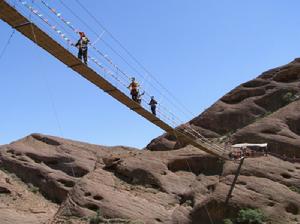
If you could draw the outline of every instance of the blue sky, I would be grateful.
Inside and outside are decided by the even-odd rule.
[[[151,73],[158,80],[196,116],[227,92],[241,83],[254,78],[266,70],[289,62],[300,55],[300,21],[299,12],[300,2],[295,0],[282,1],[264,0],[241,1],[235,0],[191,0],[187,1],[165,0],[142,1],[138,0],[103,0],[99,1],[85,0],[84,4],[93,14]],[[1,70],[0,80],[1,106],[0,144],[5,144],[35,132],[105,145],[126,145],[142,148],[152,139],[163,133],[160,129],[151,124],[113,99],[85,80],[17,32],[0,62]],[[59,11],[77,27],[85,31],[93,42],[98,38],[90,31],[58,1],[45,0]],[[103,31],[79,6],[75,0],[62,1],[99,34]],[[141,80],[147,90],[158,97],[159,101],[179,116],[182,121],[187,121],[192,117],[191,113],[186,115],[171,106],[169,100],[164,98],[145,81]],[[104,52],[129,75],[134,74],[120,58],[98,41],[96,46]],[[2,49],[11,33],[11,28],[0,20],[0,49]],[[105,32],[102,38],[131,63],[135,64]],[[47,18],[52,16],[52,21],[58,21],[39,1],[35,0],[37,7]],[[17,7],[28,16],[29,12],[18,3]],[[75,42],[77,36],[65,28]],[[32,15],[33,20],[42,25],[42,23]],[[148,77],[149,83],[152,77]]]

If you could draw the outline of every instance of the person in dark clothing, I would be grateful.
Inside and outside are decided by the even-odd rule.
[[[138,102],[139,100],[139,84],[136,82],[134,77],[133,76],[132,81],[128,87],[129,90],[130,88],[130,93],[132,97],[132,100],[135,100],[133,101]]]
[[[83,61],[86,65],[87,63],[87,59],[88,47],[89,39],[85,36],[84,32],[79,32],[80,38],[78,41],[75,45],[78,49],[78,57],[81,61],[83,57]]]
[[[142,97],[145,93],[145,91],[141,93],[138,93],[137,100],[136,102],[140,104],[141,104],[142,100]]]
[[[156,116],[156,105],[158,104],[156,100],[155,101],[154,96],[152,96],[150,101],[149,104],[151,108],[152,114]]]

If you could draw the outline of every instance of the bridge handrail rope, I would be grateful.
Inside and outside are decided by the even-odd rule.
[[[71,22],[67,20],[63,17],[62,18],[62,14],[58,12],[55,8],[52,7],[47,3],[43,0],[41,0],[42,4],[45,6],[54,14],[64,23],[71,29],[76,33],[77,33],[81,30],[75,28],[75,26],[73,26]],[[127,74],[114,63],[113,62],[108,56],[108,55],[103,53],[98,49],[93,45],[95,44],[90,43],[89,45],[106,60],[114,67],[125,76],[129,80],[132,78]],[[98,38],[102,35],[100,35],[97,34]]]
[[[36,2],[40,0],[35,0],[34,3],[35,7],[41,12],[43,13],[46,18],[46,15],[49,21],[52,20],[52,22],[57,24],[57,26],[58,26],[62,29],[63,29],[65,33],[66,33],[70,36],[72,36],[73,33],[68,32],[68,30],[62,25],[65,25],[65,23],[61,24],[55,22],[56,17],[57,19],[56,15],[55,17],[51,14],[50,14],[46,11],[47,10],[43,8],[42,5],[40,5]]]
[[[49,20],[45,19],[42,14],[38,13],[38,11],[37,11],[32,7],[24,1],[18,0],[25,6],[33,13],[41,19],[65,40],[69,43],[68,44],[72,45],[71,41],[67,41],[69,40],[66,35],[65,35],[62,33],[57,29],[56,30],[56,26],[51,25],[49,22]],[[114,75],[114,73],[105,68],[97,59],[93,57],[89,57],[89,59],[90,59],[99,67],[114,78],[119,82],[121,83],[123,87],[127,88],[127,85],[121,81],[118,77]],[[161,112],[162,118],[163,116],[166,120],[170,120],[167,116],[162,113]],[[174,126],[174,123],[173,124]]]
[[[80,2],[81,1],[75,0],[77,3],[101,28],[119,45],[134,62],[149,76],[151,76],[154,81],[172,97],[175,103],[177,100],[177,104],[182,105],[177,107],[180,110],[186,114],[188,113],[194,117],[196,116],[184,105],[166,88],[162,85],[150,71],[141,63],[139,61],[136,57],[127,50],[124,46],[105,26]],[[184,112],[183,107],[185,110],[187,112],[185,112]],[[173,105],[176,107],[176,105],[174,103]]]
[[[18,0],[18,1],[33,13],[37,16],[44,22],[62,38],[69,44],[67,45],[73,46],[73,43],[70,38],[66,37],[68,36],[62,32],[58,29],[57,30],[57,26],[55,25],[50,24],[49,20],[47,19],[40,13],[36,9],[29,5],[26,1]],[[109,70],[99,62],[98,62],[96,58],[92,57],[89,57],[93,62],[97,64],[100,68],[113,77],[118,81],[124,86],[126,87],[126,83],[125,85],[117,76],[114,76],[114,73]]]
[[[46,6],[48,10],[49,10],[55,15],[66,25],[72,30],[76,33],[80,32],[79,31],[79,29],[75,28],[75,26],[68,20],[63,17],[61,13],[58,12],[58,11],[43,0],[40,0],[44,6]],[[114,63],[113,62],[107,55],[103,53],[93,45],[91,43],[90,45],[92,48],[93,49],[107,61],[115,68],[120,72],[129,80],[132,78],[128,75]],[[164,108],[169,113],[174,116],[177,116],[174,114],[165,107],[164,106],[160,104],[159,106]],[[144,91],[148,97],[150,101],[151,96],[148,92]],[[147,106],[147,101],[146,104]],[[181,123],[183,122],[178,122]]]
[[[73,43],[70,38],[68,38],[66,34],[59,30],[56,25],[52,25],[49,21],[49,20],[44,17],[41,13],[33,7],[27,3],[28,2],[22,0],[18,0],[20,3],[28,9],[39,18],[44,22],[53,30],[64,40],[66,41],[69,46],[73,46]],[[114,73],[101,64],[96,58],[92,57],[89,56],[89,60],[90,59],[99,67],[106,73],[110,75],[111,76],[125,87],[127,87],[126,84],[121,81],[118,77],[114,75]]]
[[[67,6],[60,0],[61,4],[65,7],[77,18],[94,33],[98,36],[99,36],[97,32],[95,31],[83,20],[72,10]],[[166,107],[160,103],[158,103],[158,107],[161,107],[169,113],[170,113],[170,115],[175,117],[178,119],[177,124],[174,125],[177,126],[182,123],[184,122],[182,121],[181,121],[179,117],[178,117]],[[104,43],[110,47],[123,61],[137,72],[140,73],[135,69],[119,54],[108,44],[103,40],[101,39]],[[58,13],[58,11],[54,9],[48,4],[43,1],[47,8],[53,12],[54,13]],[[145,94],[150,100],[151,96],[147,91],[146,92],[145,90]],[[155,87],[152,83],[150,83],[152,87],[153,87],[160,92],[160,90]],[[64,20],[63,22],[70,24],[70,22],[65,19]],[[78,30],[73,25],[73,28],[69,27],[75,31]],[[144,80],[149,83],[147,79],[149,77],[144,77]],[[121,72],[125,75],[127,74],[120,69]],[[171,100],[172,105],[178,108],[177,106],[172,103],[172,101]],[[106,28],[103,32],[107,32]],[[58,16],[61,17],[61,15]],[[97,51],[99,50],[97,49],[96,49]],[[179,109],[181,109],[180,107]],[[146,104],[147,106],[147,103]]]
[[[79,29],[76,29],[75,26],[72,25],[72,23],[64,18],[61,13],[60,13],[43,0],[40,1],[53,13],[64,23],[76,33],[80,32],[79,31]],[[94,46],[91,43],[90,46],[104,58],[119,71],[129,79],[132,78],[129,76],[123,71],[115,64],[113,62],[106,54],[104,54]],[[209,140],[204,138],[200,133],[195,130],[191,128],[189,128],[189,129],[197,134],[199,139],[203,139],[207,141],[209,141]],[[172,116],[177,117],[177,116],[170,111],[168,111]],[[169,109],[161,105],[159,106],[163,107],[166,111],[167,110]],[[150,97],[151,97],[149,93],[148,92],[144,92]],[[180,123],[184,123],[182,122],[180,121]],[[147,78],[148,77],[144,78],[147,79]],[[146,101],[145,103],[147,103]],[[173,118],[172,120],[174,120]]]
[[[65,24],[70,28],[76,33],[78,33],[79,29],[76,29],[75,26],[73,26],[71,22],[67,20],[62,17],[61,13],[60,13],[43,0],[41,0],[42,3]],[[129,79],[131,78],[124,72],[115,64],[113,63],[111,59],[107,57],[108,56],[104,54],[100,51],[94,46],[91,45],[94,50],[103,57],[112,65],[119,71]],[[181,123],[183,123],[177,116],[166,107],[162,106],[164,105],[159,104],[159,106],[166,110],[172,116],[177,118],[178,120],[178,124],[174,124],[177,126]],[[97,62],[95,58],[90,58],[93,62],[97,64],[102,69],[106,69],[102,66],[101,66],[99,62]],[[152,96],[147,92],[144,93],[150,98]],[[112,73],[108,71],[109,74],[113,76],[113,74]],[[117,76],[114,76],[114,78],[118,80]],[[44,22],[46,22],[45,19]],[[56,29],[55,31],[57,31]],[[146,104],[147,106],[147,103]]]
[[[148,81],[147,78],[149,74],[150,73],[146,72],[147,76],[146,77],[143,75],[132,65],[120,54],[107,42],[102,38],[101,37],[101,41],[114,53],[134,71],[140,76],[161,95],[165,98],[169,98],[168,102],[182,112],[187,115],[187,113],[183,110],[181,106],[176,105],[171,99],[161,92],[161,90],[155,86],[152,82]],[[127,54],[134,60],[138,63],[136,58],[120,43],[103,25],[99,25],[101,23],[85,8],[83,8],[86,12],[100,27],[105,32],[116,42],[117,42],[126,53]],[[61,0],[58,1],[73,15],[90,30],[97,36],[99,36],[99,34],[80,17],[69,7]],[[84,7],[81,3],[77,1],[80,7]],[[162,106],[163,105],[158,102],[158,106]],[[150,95],[146,93],[146,95],[150,97],[152,95]],[[141,67],[141,63],[139,66]],[[156,82],[158,82],[157,79]],[[190,114],[192,114],[191,111]]]
[[[28,2],[22,0],[18,0],[20,3],[28,9],[35,15],[39,18],[44,22],[53,30],[64,40],[71,46],[73,45],[73,43],[70,38],[67,37],[67,35],[58,29],[57,30],[56,26],[51,24],[48,19],[47,19],[33,7],[27,3]],[[127,87],[127,85],[120,80],[117,76],[115,76],[113,72],[109,70],[99,62],[96,58],[92,57],[89,56],[89,60],[90,59],[99,67],[106,73],[110,75],[111,76],[125,87]],[[168,117],[169,116],[164,115],[165,118],[169,120]],[[173,123],[172,123],[173,125],[175,124]]]
[[[130,66],[133,66],[127,62],[126,59],[125,59],[116,51],[102,38],[99,37],[102,37],[104,35],[105,31],[103,31],[100,35],[92,28],[82,19],[69,7],[61,0],[58,1],[73,15],[82,23],[91,31],[97,36],[97,40],[100,40],[108,47],[117,55],[130,67],[134,70],[135,68]]]
[[[186,127],[183,131],[191,135],[196,139],[209,148],[213,148],[213,149],[218,151],[220,152],[224,152],[224,148],[223,148],[216,144],[212,142],[208,139],[204,137],[204,136],[194,129],[189,127]]]
[[[58,12],[55,8],[51,7],[49,4],[42,0],[41,0],[42,4],[47,7],[47,9],[57,17],[66,25],[77,34],[80,30],[76,28],[72,24],[71,22],[66,20],[62,15],[62,14]],[[104,58],[112,65],[116,68],[118,69],[118,67],[114,64],[112,62],[107,56],[94,47],[92,48],[98,52],[96,53],[98,53]],[[89,45],[92,46],[92,44]]]
[[[48,20],[43,18],[41,13],[40,15],[34,8],[27,4],[26,3],[25,1],[19,0],[24,5],[25,2],[25,6],[29,7],[30,10],[39,17],[57,32],[60,36],[66,40],[71,40],[69,39],[65,39],[66,35],[64,34],[54,27],[50,25]],[[60,19],[76,33],[78,30],[68,21],[63,18],[60,13],[58,13],[55,9],[51,8],[48,4],[41,0],[44,5]],[[89,57],[92,61],[108,74],[110,75],[119,82],[126,88],[126,84],[121,81],[118,77],[114,75],[114,73],[102,66],[100,62],[98,62],[96,58],[90,57]],[[192,128],[188,128],[193,132],[195,132],[198,136],[193,135],[194,138],[197,138],[201,140],[204,145],[204,142],[206,146],[212,147],[212,143],[198,132]],[[126,73],[119,69],[117,65],[113,64],[112,60],[110,59],[95,47],[92,48],[95,50],[102,56],[111,64],[120,71],[122,72],[122,74],[127,76]],[[176,121],[172,118],[170,119],[166,116],[162,116],[164,117],[168,120],[174,125]],[[167,111],[174,117],[178,117],[175,115],[170,111]],[[206,141],[210,142],[208,143],[210,144],[206,144]],[[222,148],[216,147],[220,150]],[[71,46],[73,44],[70,44],[70,41],[68,41]],[[193,134],[191,133],[189,132],[189,134]]]
[[[79,29],[75,28],[75,26],[68,20],[63,17],[61,13],[58,12],[58,11],[43,0],[41,0],[42,4],[45,6],[65,24],[71,29],[75,32],[78,33],[79,31]],[[89,45],[99,54],[104,58],[119,71],[129,80],[132,78],[128,75],[121,69],[115,64],[113,62],[107,55],[103,53],[93,45],[91,44]],[[171,115],[175,117],[178,117],[161,104],[159,104],[159,106],[164,108]],[[144,91],[146,95],[150,100],[151,96],[147,91]],[[147,83],[147,77],[146,77],[144,79]],[[182,123],[182,121],[179,121],[179,123]],[[147,103],[146,104],[147,106]]]
[[[55,15],[65,24],[76,33],[77,33],[77,35],[80,30],[76,28],[72,24],[72,23],[64,18],[61,13],[59,13],[56,9],[52,7],[47,3],[43,0],[40,0],[44,6],[45,6]],[[105,59],[109,63],[124,75],[130,80],[131,77],[129,76],[124,72],[115,64],[113,62],[107,55],[103,53],[99,50],[92,44],[90,42],[89,46],[90,46]]]
[[[197,136],[197,138],[201,139],[206,142],[210,144],[210,145],[220,149],[220,150],[224,150],[224,149],[210,140],[201,134],[201,133],[194,129],[189,127],[189,129],[193,131]]]
[[[51,24],[47,18],[46,18],[33,7],[25,1],[23,0],[18,0],[20,3],[28,9],[45,23],[61,37],[67,44],[68,45],[73,45],[71,39],[54,25]],[[190,134],[194,138],[198,139],[198,141],[208,149],[213,149],[216,153],[216,151],[220,152],[224,152],[225,151],[215,144],[213,144],[207,139],[198,132],[192,128],[190,127],[187,129],[183,131],[186,132]],[[115,75],[112,71],[108,69],[100,63],[97,59],[93,57],[89,57],[89,60],[90,59],[107,74],[111,76],[124,86],[126,88],[127,88],[127,84],[120,80],[117,75]],[[165,115],[161,110],[158,110],[159,114],[167,120],[171,122],[173,125],[176,124],[176,120],[177,119],[180,120],[175,115],[170,117],[170,116]],[[59,16],[59,18],[64,20],[65,25],[71,25],[71,26],[73,31],[76,32],[76,29],[73,25],[72,27],[71,23]],[[143,104],[144,102],[147,106],[147,102],[143,98]],[[113,64],[112,60],[109,64]],[[119,68],[116,64],[115,68]],[[179,133],[182,130],[178,130]],[[172,111],[170,113],[173,115]],[[175,117],[177,118],[175,120],[174,117]],[[95,49],[97,49],[96,46]]]

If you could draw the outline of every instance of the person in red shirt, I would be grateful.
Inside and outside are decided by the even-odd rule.
[[[129,90],[130,88],[130,93],[132,97],[132,100],[135,100],[133,101],[138,102],[139,90],[139,86],[138,82],[136,82],[134,77],[133,76],[132,81],[128,87]]]

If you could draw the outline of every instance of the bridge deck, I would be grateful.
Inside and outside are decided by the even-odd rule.
[[[130,98],[96,72],[84,64],[76,57],[47,34],[21,14],[14,8],[9,5],[5,0],[0,0],[0,18],[42,48],[83,77],[94,84],[108,94],[149,121],[170,134],[174,134],[185,139],[192,145],[206,152],[226,160],[228,156],[224,156],[223,153],[218,152],[212,148],[206,146],[195,139],[173,128],[165,122],[155,116]]]

